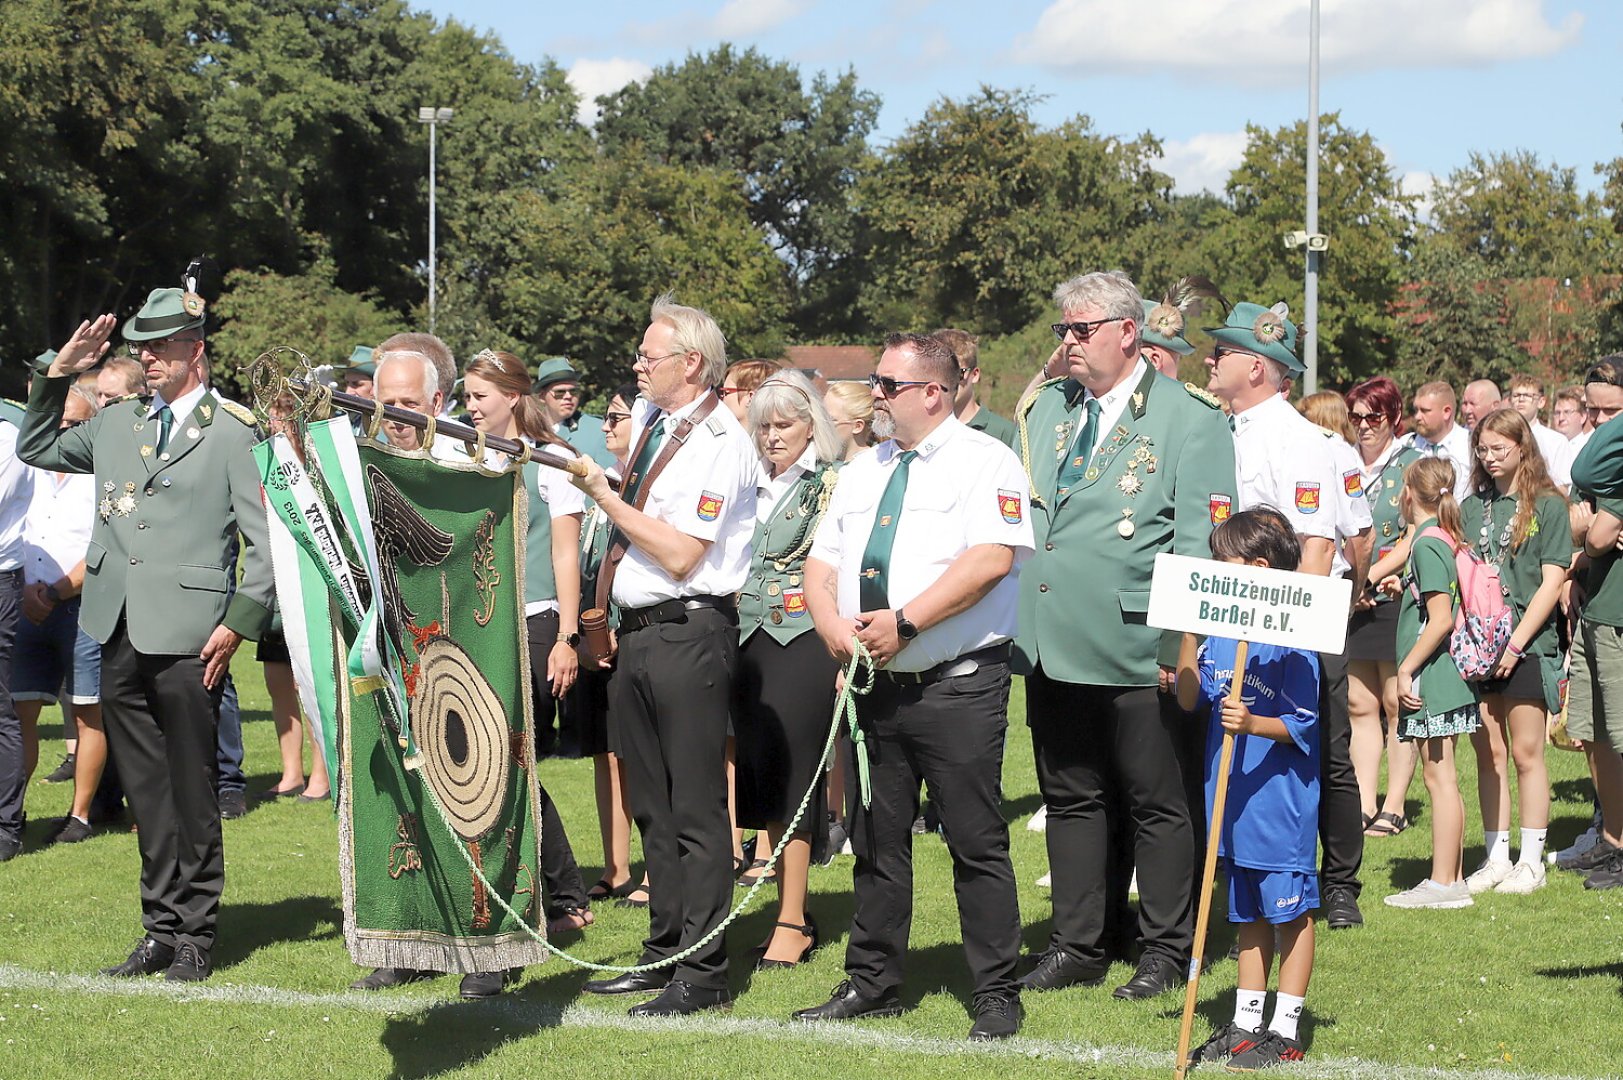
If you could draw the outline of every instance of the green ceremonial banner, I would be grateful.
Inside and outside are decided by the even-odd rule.
[[[369,442],[357,444],[346,419],[311,424],[303,479],[287,445],[261,454],[268,502],[294,543],[273,543],[273,555],[298,548],[298,572],[286,580],[278,564],[278,593],[284,608],[302,601],[301,632],[310,655],[307,679],[322,716],[336,717],[341,865],[347,947],[358,965],[470,972],[530,965],[546,959],[539,879],[540,816],[525,640],[523,561],[527,507],[519,470],[495,472],[468,461],[447,462]],[[521,915],[528,930],[504,910],[503,902]],[[365,506],[346,496],[365,492]],[[343,556],[332,558],[335,537]]]

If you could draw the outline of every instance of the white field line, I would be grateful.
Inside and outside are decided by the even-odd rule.
[[[841,1024],[807,1024],[713,1013],[693,1018],[631,1020],[623,1011],[573,1005],[565,1007],[509,995],[478,1003],[463,1003],[452,997],[395,997],[385,993],[341,992],[305,992],[260,985],[172,984],[155,979],[127,979],[46,973],[0,963],[0,989],[168,999],[180,1003],[198,1002],[350,1011],[386,1015],[412,1015],[446,1007],[462,1007],[511,1019],[516,1024],[536,1029],[555,1026],[643,1033],[664,1031],[732,1038],[749,1037],[872,1049],[925,1056],[1021,1058],[1096,1067],[1172,1070],[1172,1051],[1019,1037],[1002,1042],[973,1044],[962,1040],[902,1034],[856,1022]],[[1586,1080],[1577,1076],[1509,1070],[1393,1065],[1355,1059],[1313,1056],[1288,1070],[1291,1077],[1346,1080]]]

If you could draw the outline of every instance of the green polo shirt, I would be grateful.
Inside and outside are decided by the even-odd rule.
[[[982,405],[972,418],[966,422],[966,426],[983,432],[1002,442],[1012,450],[1019,454],[1018,437],[1018,429],[1014,423]]]
[[[1612,572],[1618,563],[1619,553],[1615,547],[1604,556],[1590,559],[1586,583],[1587,600],[1583,610],[1583,617],[1586,621],[1614,627],[1623,627],[1623,573]],[[1603,498],[1595,500],[1597,512],[1604,509],[1623,520],[1623,498],[1614,499]]]
[[[1448,593],[1455,608],[1459,602],[1459,589],[1454,556],[1448,545],[1434,536],[1421,536],[1414,542],[1401,593],[1397,638],[1397,657],[1400,664],[1414,646],[1424,625],[1423,600],[1428,593]],[[1451,656],[1445,639],[1433,655],[1422,664],[1415,682],[1417,695],[1423,701],[1426,715],[1437,716],[1477,703],[1477,694],[1464,680]],[[1421,601],[1416,600],[1416,589]]]
[[[1517,619],[1521,618],[1541,584],[1543,566],[1557,566],[1564,571],[1570,565],[1573,549],[1565,502],[1556,494],[1547,494],[1536,498],[1529,534],[1519,547],[1509,544],[1503,549],[1500,542],[1514,517],[1518,501],[1512,496],[1501,496],[1494,492],[1488,502],[1482,494],[1471,495],[1461,504],[1461,517],[1466,536],[1486,562],[1498,566]],[[1529,641],[1526,651],[1552,659],[1559,655],[1560,645],[1556,621],[1560,616],[1557,610]],[[1486,542],[1481,533],[1485,508],[1490,516]]]

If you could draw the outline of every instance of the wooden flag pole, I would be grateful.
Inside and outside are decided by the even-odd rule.
[[[1218,763],[1198,911],[1184,1007],[1176,1056],[1175,1080],[1184,1080],[1189,1064],[1187,1059],[1203,961],[1214,889],[1218,850],[1225,814],[1227,790],[1236,736],[1225,730]],[[1249,642],[1238,640],[1236,648],[1228,700],[1239,701],[1242,694]]]

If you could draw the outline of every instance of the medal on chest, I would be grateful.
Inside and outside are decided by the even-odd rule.
[[[134,495],[136,488],[135,482],[127,482],[123,493],[117,501],[114,508],[120,516],[127,516],[135,510],[136,503]]]
[[[104,494],[98,506],[99,515],[103,523],[108,522],[114,511],[114,501],[112,493],[117,489],[114,482],[108,481],[103,484]]]

